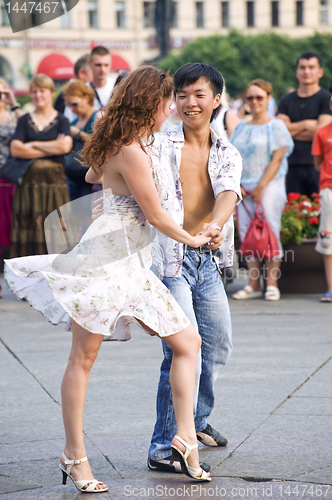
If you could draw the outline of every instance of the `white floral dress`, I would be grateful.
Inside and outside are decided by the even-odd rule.
[[[103,334],[107,340],[128,340],[130,336],[129,323],[135,322],[141,325],[149,333],[157,332],[161,336],[167,336],[181,331],[190,324],[186,316],[171,294],[150,269],[152,261],[150,248],[154,230],[148,223],[145,216],[132,196],[117,195],[104,191],[104,214],[92,223],[80,241],[69,253],[23,257],[5,261],[5,278],[10,288],[20,299],[24,298],[53,324],[65,323],[69,326],[72,319],[88,331],[98,334]],[[154,166],[153,173],[156,186],[160,196],[164,195],[167,187]]]

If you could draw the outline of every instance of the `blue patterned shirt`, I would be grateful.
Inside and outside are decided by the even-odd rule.
[[[253,125],[247,124],[243,121],[237,125],[230,138],[230,142],[237,148],[241,155],[243,160],[243,168],[241,184],[245,185],[258,183],[271,160],[273,152],[283,147],[287,147],[286,152],[284,156],[275,178],[276,179],[286,175],[288,167],[287,161],[287,157],[292,153],[294,146],[293,140],[284,122],[279,119],[274,119],[263,125]]]

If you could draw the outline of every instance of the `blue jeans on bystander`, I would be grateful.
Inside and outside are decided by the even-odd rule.
[[[197,365],[196,382],[195,413],[195,421],[196,433],[206,428],[208,418],[214,408],[214,385],[221,367],[226,364],[229,359],[232,349],[231,334],[231,321],[228,301],[218,267],[211,253],[200,253],[195,250],[185,250],[181,277],[173,278],[163,278],[163,282],[183,309],[191,323],[199,332],[202,338],[202,346]],[[176,432],[176,422],[174,413],[171,389],[169,379],[169,374],[172,358],[172,350],[166,343],[162,342],[164,357],[161,367],[157,398],[157,416],[148,456],[153,460],[161,460],[171,455],[171,442]]]

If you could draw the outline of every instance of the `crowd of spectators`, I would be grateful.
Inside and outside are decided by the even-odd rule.
[[[294,192],[311,197],[321,189],[324,215],[317,250],[324,254],[328,288],[324,301],[332,301],[332,226],[331,222],[332,156],[332,124],[331,95],[329,91],[320,87],[319,82],[324,72],[319,54],[307,52],[298,57],[296,72],[299,85],[296,90],[292,89],[276,103],[270,83],[258,78],[248,83],[242,98],[232,103],[223,95],[222,102],[211,125],[219,137],[234,144],[243,156],[242,192],[243,200],[237,211],[238,236],[243,240],[254,215],[257,203],[261,203],[266,218],[277,237],[279,250],[272,260],[265,260],[267,275],[265,300],[278,300],[280,296],[277,279],[283,251],[280,239],[280,220],[289,193]],[[80,57],[74,66],[74,78],[64,85],[56,99],[54,83],[49,77],[39,74],[30,81],[30,92],[33,110],[24,114],[6,82],[0,78],[0,170],[7,160],[9,153],[14,157],[33,160],[22,184],[18,186],[5,179],[0,179],[0,257],[2,248],[10,248],[10,257],[46,253],[43,225],[46,216],[64,204],[101,188],[85,182],[86,167],[79,162],[79,153],[106,105],[114,87],[126,74],[111,74],[111,53],[104,47],[95,47],[90,53]],[[262,263],[255,257],[247,259],[250,283],[233,295],[235,299],[248,299],[262,296],[260,269]],[[175,105],[162,130],[169,130],[180,122]],[[321,181],[319,186],[319,171],[321,171]]]

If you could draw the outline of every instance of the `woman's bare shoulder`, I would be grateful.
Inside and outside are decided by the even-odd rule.
[[[104,164],[103,169],[107,168],[109,165],[116,169],[118,167],[123,168],[127,166],[133,166],[139,164],[144,164],[149,165],[149,159],[148,155],[144,152],[139,143],[134,142],[129,145],[123,146],[119,152],[115,155],[109,157]]]

